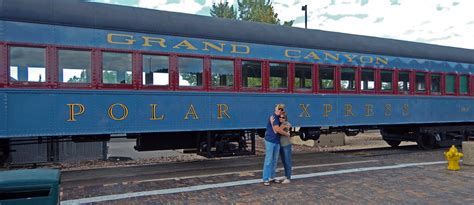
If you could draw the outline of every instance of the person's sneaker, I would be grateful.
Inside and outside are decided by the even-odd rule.
[[[278,183],[280,183],[282,181],[277,178],[271,178],[270,177],[269,182]]]
[[[287,179],[285,179],[280,183],[283,184],[287,184],[291,183],[291,180],[286,178]]]
[[[264,181],[263,184],[265,186],[269,186],[270,184],[270,182],[268,181]]]

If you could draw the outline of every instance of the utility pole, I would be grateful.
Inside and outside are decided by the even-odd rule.
[[[303,5],[305,6],[302,6],[302,10],[306,11],[305,12],[305,29],[307,29],[307,5]]]

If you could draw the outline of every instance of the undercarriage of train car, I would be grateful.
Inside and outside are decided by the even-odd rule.
[[[186,132],[153,133],[143,133],[136,136],[136,145],[134,148],[138,151],[166,150],[175,149],[183,149],[187,153],[195,153],[207,157],[220,157],[246,155],[255,155],[255,136],[262,130],[227,130],[225,131],[208,131]]]
[[[125,138],[132,138],[136,140],[135,150],[140,151],[173,150],[184,150],[184,153],[194,153],[206,157],[221,157],[245,155],[254,155],[256,152],[256,136],[264,137],[265,129],[253,129],[248,130],[193,131],[185,132],[149,133],[114,135],[83,136],[39,137],[27,139],[0,139],[0,164],[8,164],[12,158],[12,153],[21,152],[21,146],[25,146],[31,144],[36,144],[35,150],[39,153],[42,148],[46,149],[44,159],[40,162],[58,162],[58,160],[64,160],[67,154],[67,147],[74,146],[69,143],[75,144],[97,142],[103,142],[103,145],[97,144],[98,149],[104,146],[104,159],[106,158],[107,142],[112,137]],[[417,142],[420,149],[428,150],[439,147],[445,147],[453,145],[460,146],[463,140],[474,140],[474,124],[458,123],[452,123],[448,124],[434,124],[378,126],[338,127],[308,127],[292,128],[292,136],[298,135],[303,141],[310,140],[318,140],[321,135],[335,133],[345,133],[346,136],[354,136],[367,130],[372,130],[379,129],[383,139],[391,146],[395,147],[399,146],[402,141],[410,141]],[[90,145],[83,145],[90,148]]]
[[[412,141],[417,142],[418,147],[421,149],[427,150],[439,147],[448,147],[452,145],[460,146],[464,140],[472,140],[474,137],[474,124],[451,123],[453,124],[436,124],[414,125],[402,125],[386,126],[380,127],[380,132],[384,140],[392,147],[397,147],[403,141]]]

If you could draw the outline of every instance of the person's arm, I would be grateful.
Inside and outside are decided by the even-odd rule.
[[[285,136],[289,137],[290,135],[290,134],[284,131],[279,125],[273,124],[275,120],[272,115],[270,119],[271,120],[272,126],[274,133],[277,133],[282,135]]]
[[[270,122],[272,126],[272,129],[275,134],[277,134],[277,132],[273,126],[275,119],[273,115],[271,116],[270,117]]]

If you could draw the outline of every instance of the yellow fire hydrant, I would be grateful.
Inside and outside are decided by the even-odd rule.
[[[446,160],[448,160],[448,170],[452,170],[457,171],[455,170],[460,170],[459,161],[463,156],[463,155],[460,151],[459,153],[457,149],[453,144],[452,146],[448,152],[444,152],[444,157],[445,155]]]

